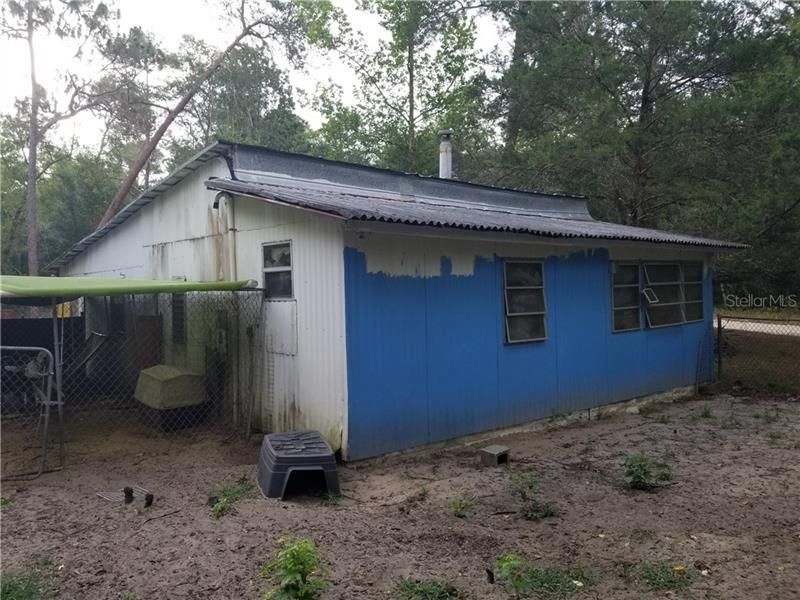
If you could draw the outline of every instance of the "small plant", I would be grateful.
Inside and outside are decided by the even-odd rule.
[[[9,507],[13,502],[14,501],[14,497],[12,496],[10,497],[0,497],[0,509]]]
[[[655,538],[657,533],[652,529],[646,528],[633,528],[629,535],[632,541],[642,541]]]
[[[216,491],[212,493],[209,498],[209,503],[211,506],[211,513],[213,517],[218,519],[229,511],[233,503],[246,496],[252,494],[255,490],[255,483],[246,476],[241,476],[235,483],[218,487]]]
[[[324,503],[329,506],[339,506],[343,503],[343,498],[341,495],[331,494],[324,494]]]
[[[580,569],[566,569],[555,567],[534,567],[523,559],[512,554],[508,554],[501,557],[496,564],[496,581],[510,588],[514,593],[516,598],[533,596],[541,598],[565,598],[583,590],[587,586],[591,584],[591,580],[587,573]]]
[[[760,416],[765,423],[773,423],[779,421],[779,409],[776,405],[772,413],[767,409],[764,410],[763,415],[756,415],[757,419]]]
[[[450,511],[456,518],[465,518],[473,511],[475,503],[471,497],[465,496],[457,496],[452,498],[449,504]]]
[[[769,444],[773,445],[779,440],[783,437],[781,432],[774,431],[770,431],[765,434],[767,438]]]
[[[558,515],[557,509],[549,504],[542,502],[539,498],[540,486],[538,477],[534,471],[530,470],[527,470],[514,474],[511,479],[511,493],[514,498],[520,505],[522,514],[525,519],[532,520],[538,520],[549,517]]]
[[[713,418],[713,414],[711,409],[709,405],[705,405],[700,415],[701,418]]]
[[[403,578],[396,581],[393,591],[392,597],[397,600],[462,600],[466,598],[463,592],[459,590],[448,582],[440,580],[418,580],[407,578]]]
[[[670,467],[664,463],[656,463],[649,458],[643,453],[632,454],[627,455],[624,462],[625,472],[625,476],[628,481],[628,485],[631,489],[638,490],[653,490],[658,486],[658,482],[671,480],[672,476]]]
[[[742,426],[741,422],[732,414],[722,420],[721,425],[722,429],[740,429]]]
[[[316,600],[328,584],[319,575],[323,574],[324,570],[321,564],[319,552],[310,540],[303,539],[292,542],[282,538],[279,542],[279,550],[272,561],[260,568],[261,576],[270,579],[274,587],[263,595],[263,600]]]
[[[635,564],[623,564],[618,568],[618,572],[621,577],[630,581],[643,584],[652,590],[662,591],[667,590],[680,590],[685,588],[691,581],[690,575],[682,565],[673,564],[667,561],[643,562]]]

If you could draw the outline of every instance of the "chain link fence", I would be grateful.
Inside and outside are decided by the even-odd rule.
[[[718,314],[715,318],[718,379],[726,385],[785,392],[800,392],[800,318],[767,318]]]
[[[59,307],[60,318],[56,319],[59,343],[54,348],[51,319],[4,319],[2,342],[2,453],[4,478],[41,473],[102,449],[141,450],[152,436],[172,436],[177,439],[210,430],[229,430],[232,434],[250,432],[252,424],[259,422],[261,376],[257,366],[263,363],[263,294],[259,291],[238,292],[200,292],[87,298]],[[59,361],[63,410],[63,445],[58,397],[57,368],[48,372],[48,355]],[[39,348],[19,348],[21,339],[37,339]],[[44,333],[47,320],[51,322],[49,338]]]

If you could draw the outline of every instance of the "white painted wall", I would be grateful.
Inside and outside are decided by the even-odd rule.
[[[293,300],[266,301],[266,321],[265,408],[269,411],[262,415],[262,425],[268,429],[315,429],[321,431],[335,449],[342,447],[346,433],[346,358],[344,316],[343,226],[340,220],[300,210],[273,205],[256,198],[235,197],[236,239],[238,277],[257,279],[262,286],[262,244],[289,241],[292,245]]]
[[[236,260],[231,274],[228,228],[230,216],[228,204],[220,202],[219,209],[211,208],[216,193],[205,188],[203,181],[214,176],[230,176],[224,159],[211,161],[140,211],[66,265],[60,275],[82,275],[156,279],[183,277],[192,280],[254,279],[262,285],[262,244],[271,242],[292,241],[293,300],[264,302],[264,327],[255,338],[259,347],[256,356],[256,420],[266,430],[315,429],[322,432],[335,449],[341,448],[346,431],[346,362],[344,332],[344,283],[342,222],[337,219],[277,206],[253,198],[237,196],[233,201]],[[248,389],[250,362],[247,356],[247,337],[240,331],[238,375],[241,389]],[[183,356],[167,343],[166,358],[196,369],[203,364],[202,356]],[[165,333],[169,332],[169,315],[165,313]]]

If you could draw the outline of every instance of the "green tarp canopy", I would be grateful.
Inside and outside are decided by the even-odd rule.
[[[5,303],[20,303],[24,299],[26,304],[41,303],[41,299],[59,298],[63,300],[81,297],[126,295],[134,294],[177,293],[201,291],[233,291],[257,286],[253,280],[201,282],[174,280],[147,280],[104,277],[51,277],[29,276],[11,276],[1,275],[0,280],[0,300]]]

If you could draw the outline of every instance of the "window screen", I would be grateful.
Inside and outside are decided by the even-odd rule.
[[[546,339],[546,331],[545,318],[546,309],[544,293],[543,266],[541,262],[523,261],[504,261],[504,282],[506,337],[507,343],[515,343],[542,340]]]
[[[267,244],[263,246],[263,268],[265,296],[269,298],[293,298],[292,276],[291,244],[287,242],[276,244]]]
[[[624,331],[637,330],[641,328],[640,294],[640,271],[638,263],[613,263],[612,274],[612,293],[613,331],[617,332]]]

